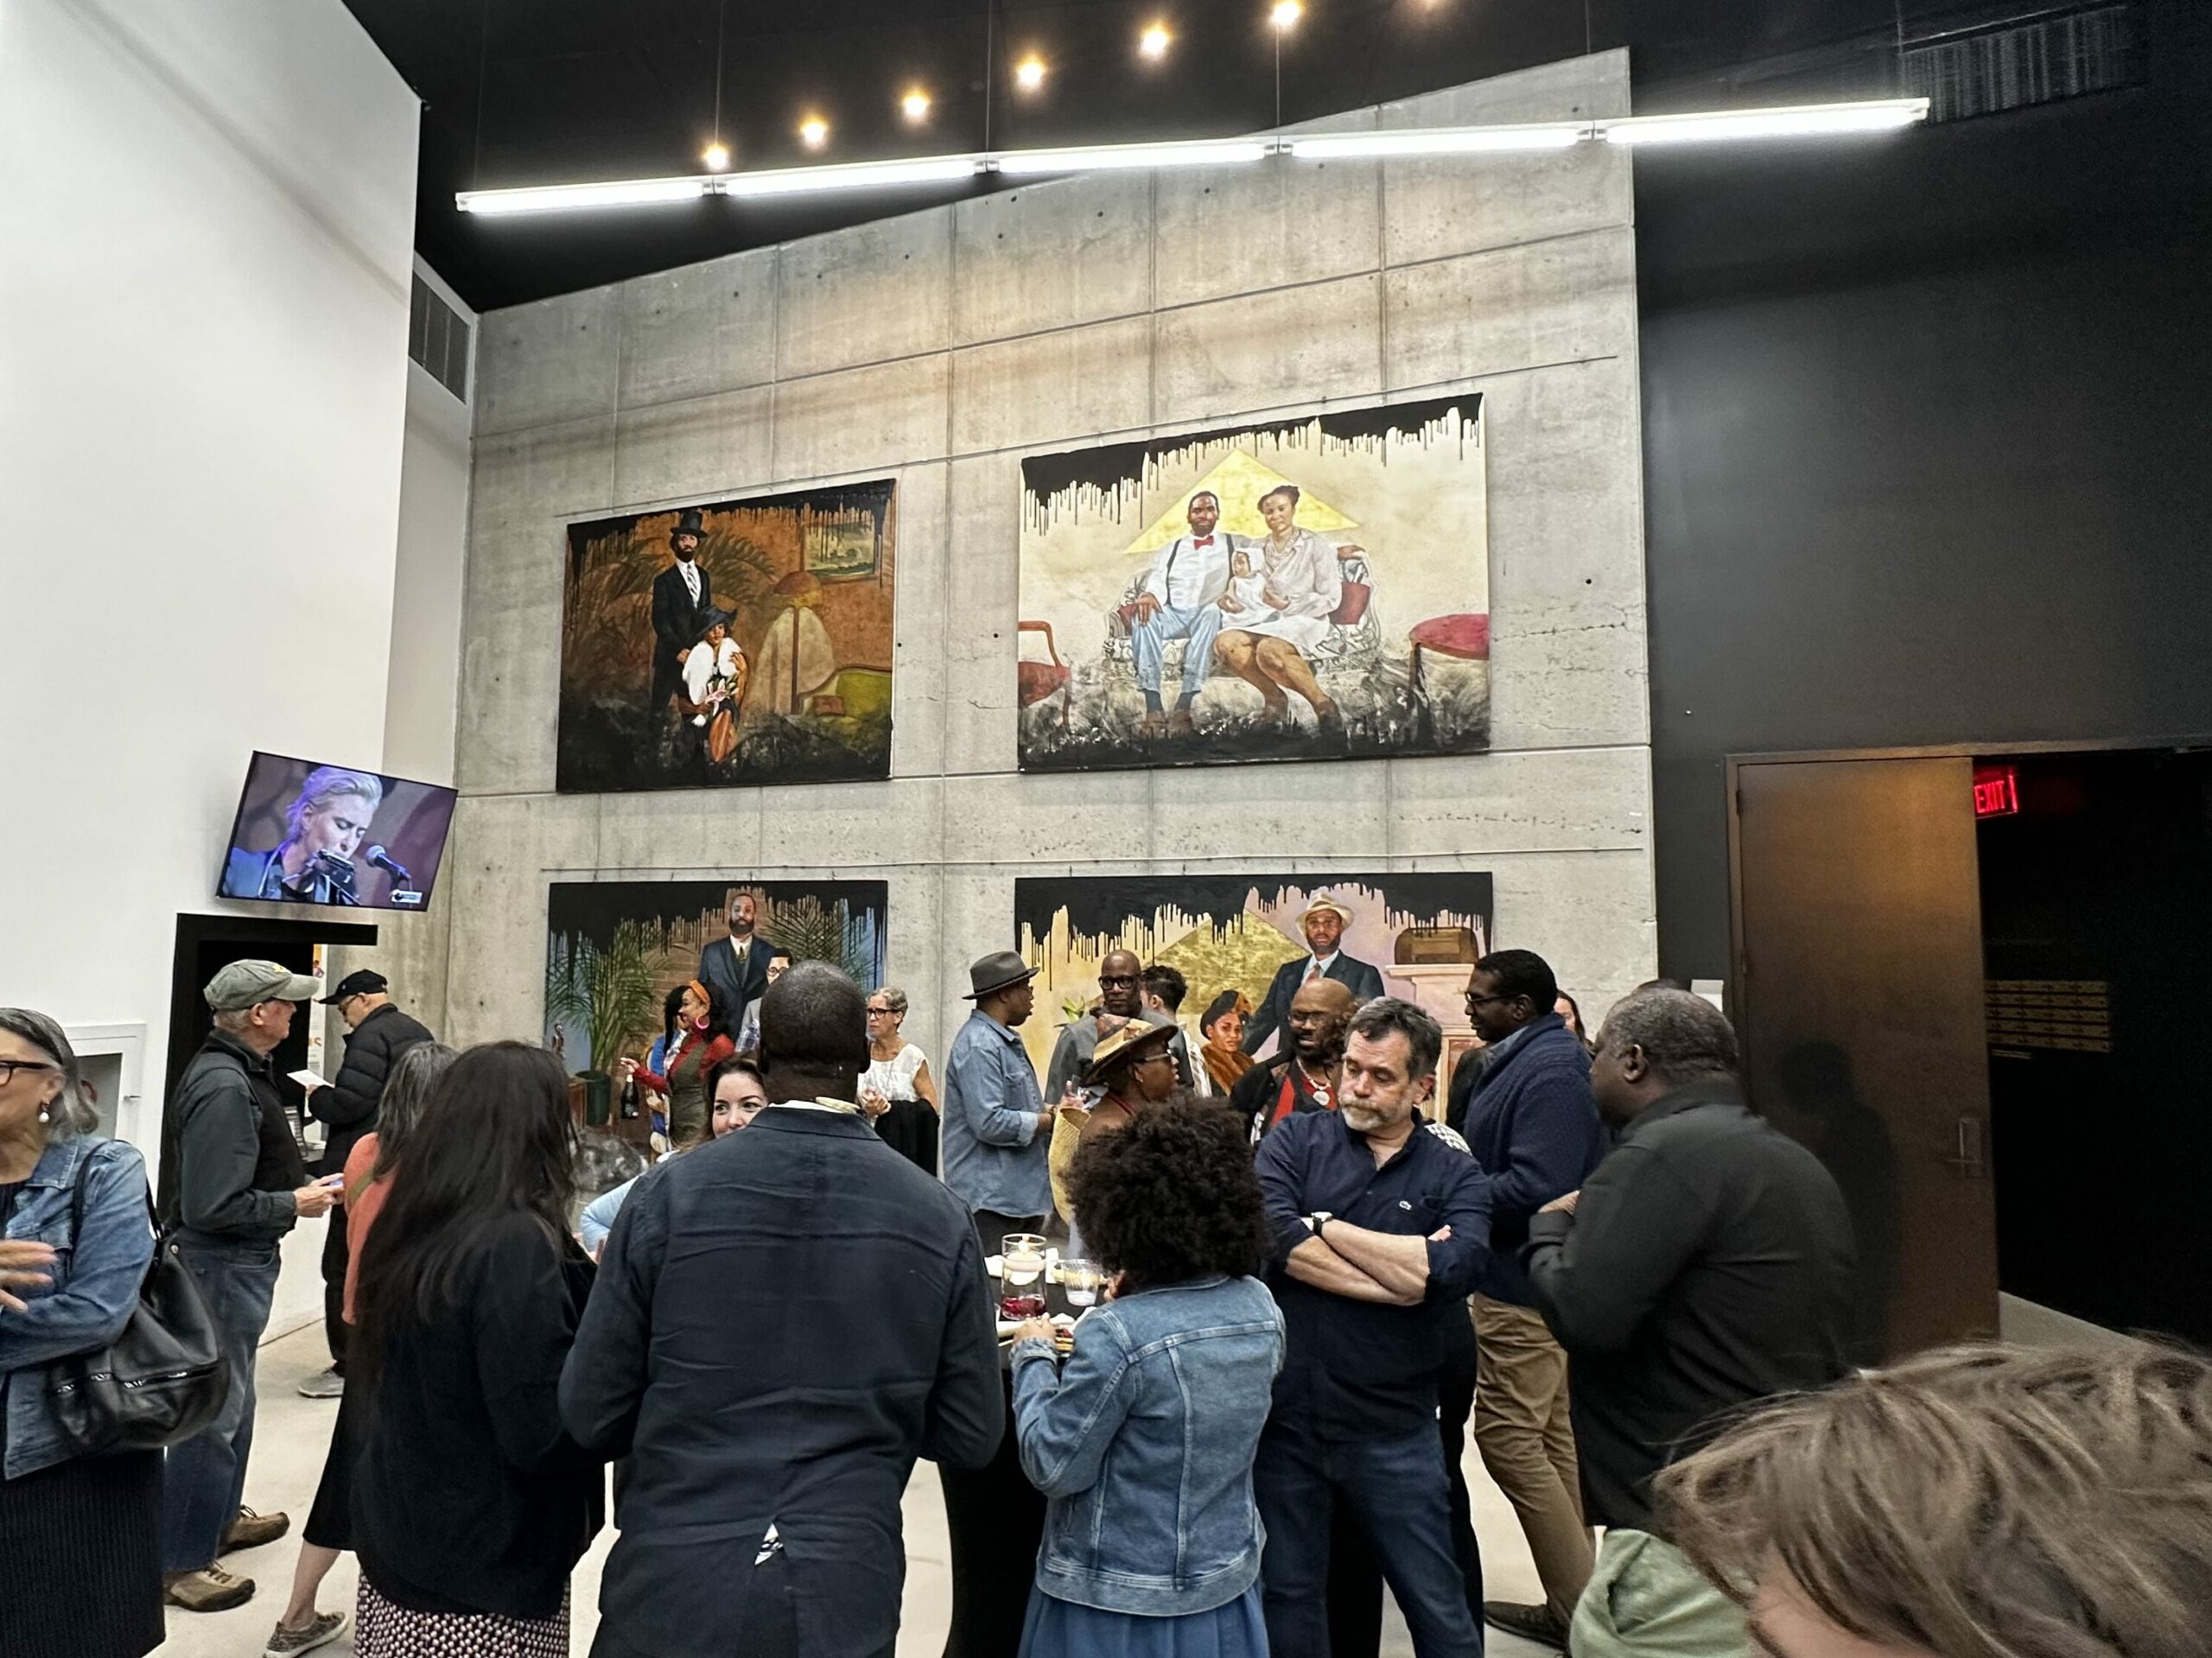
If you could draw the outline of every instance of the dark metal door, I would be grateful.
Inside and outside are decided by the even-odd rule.
[[[1859,1236],[1862,1283],[1855,1344],[1863,1361],[1997,1331],[1998,1257],[1989,1148],[1983,956],[1970,759],[1956,757],[1735,762],[1732,848],[1737,1015],[1753,1105],[1821,1156],[1844,1191]]]

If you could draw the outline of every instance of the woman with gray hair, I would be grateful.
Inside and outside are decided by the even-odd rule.
[[[865,1007],[870,1062],[859,1086],[861,1105],[883,1139],[930,1175],[938,1174],[939,1112],[938,1091],[921,1048],[903,1039],[902,1027],[910,1004],[904,990],[887,985],[868,994]]]
[[[356,1295],[361,1251],[426,1105],[456,1056],[453,1049],[431,1040],[408,1049],[395,1064],[378,1102],[377,1129],[357,1141],[346,1159],[344,1173],[348,1252],[342,1315],[349,1325],[356,1324]],[[353,1466],[360,1439],[359,1406],[351,1392],[342,1394],[324,1469],[302,1534],[291,1596],[264,1648],[264,1658],[291,1658],[333,1642],[346,1627],[344,1613],[318,1613],[315,1603],[321,1585],[340,1555],[353,1547],[350,1513]]]
[[[96,1135],[76,1056],[60,1026],[44,1013],[0,1007],[0,1561],[8,1586],[0,1595],[0,1651],[10,1658],[140,1658],[164,1639],[158,1541],[162,1454],[152,1451],[89,1457],[73,1455],[49,1402],[48,1366],[105,1347],[122,1333],[134,1310],[155,1248],[144,1165],[135,1147]]]

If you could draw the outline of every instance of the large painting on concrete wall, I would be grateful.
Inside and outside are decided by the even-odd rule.
[[[1020,765],[1027,772],[1459,753],[1488,746],[1490,613],[1482,397],[1475,393],[1036,456],[1026,459],[1019,588]]]
[[[563,793],[884,778],[889,775],[896,486],[883,480],[576,524],[568,529],[556,783]]]
[[[554,883],[550,889],[545,1012],[546,1040],[571,1072],[611,1071],[620,1057],[643,1058],[662,1031],[670,999],[689,981],[697,979],[709,989],[716,1022],[737,1037],[747,1007],[762,993],[776,952],[787,950],[796,960],[825,960],[841,967],[867,989],[880,986],[884,972],[887,886],[883,881],[717,881]]]
[[[1192,1054],[1217,1082],[1242,1073],[1243,1058],[1275,1052],[1288,1000],[1319,948],[1333,956],[1328,971],[1363,998],[1386,994],[1416,1001],[1437,1017],[1446,1031],[1446,1063],[1473,1039],[1463,1001],[1470,967],[1491,945],[1492,877],[1485,872],[1327,875],[1271,874],[1037,878],[1015,880],[1016,948],[1039,969],[1037,1012],[1020,1032],[1042,1075],[1061,1028],[1097,1004],[1099,964],[1112,950],[1128,950],[1146,966],[1165,964],[1183,973],[1187,990],[1179,1013]]]

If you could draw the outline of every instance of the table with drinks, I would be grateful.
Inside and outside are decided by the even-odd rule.
[[[1090,1261],[1061,1258],[1039,1234],[1007,1234],[1001,1255],[986,1262],[998,1293],[1001,1367],[1009,1399],[1006,1431],[992,1463],[978,1471],[940,1468],[952,1558],[952,1610],[945,1658],[1016,1658],[1046,1515],[1046,1502],[1021,1471],[1011,1397],[1011,1331],[1028,1318],[1052,1318],[1062,1334],[1056,1344],[1065,1357],[1073,1320],[1102,1298],[1104,1274]]]

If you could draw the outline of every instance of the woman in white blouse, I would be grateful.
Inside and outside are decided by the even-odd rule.
[[[1261,497],[1258,505],[1270,533],[1256,544],[1265,575],[1264,611],[1240,620],[1240,613],[1249,610],[1230,590],[1219,602],[1225,617],[1215,645],[1217,662],[1261,690],[1268,719],[1285,723],[1290,715],[1286,691],[1294,691],[1312,706],[1320,731],[1341,731],[1344,722],[1337,704],[1319,685],[1307,657],[1325,637],[1343,597],[1338,546],[1294,521],[1300,491],[1286,483]]]
[[[922,1050],[904,1039],[900,1031],[910,1004],[902,989],[887,985],[870,994],[865,1006],[871,1062],[861,1082],[859,1089],[862,1108],[885,1140],[926,1172],[935,1176],[938,1167],[938,1095]]]

